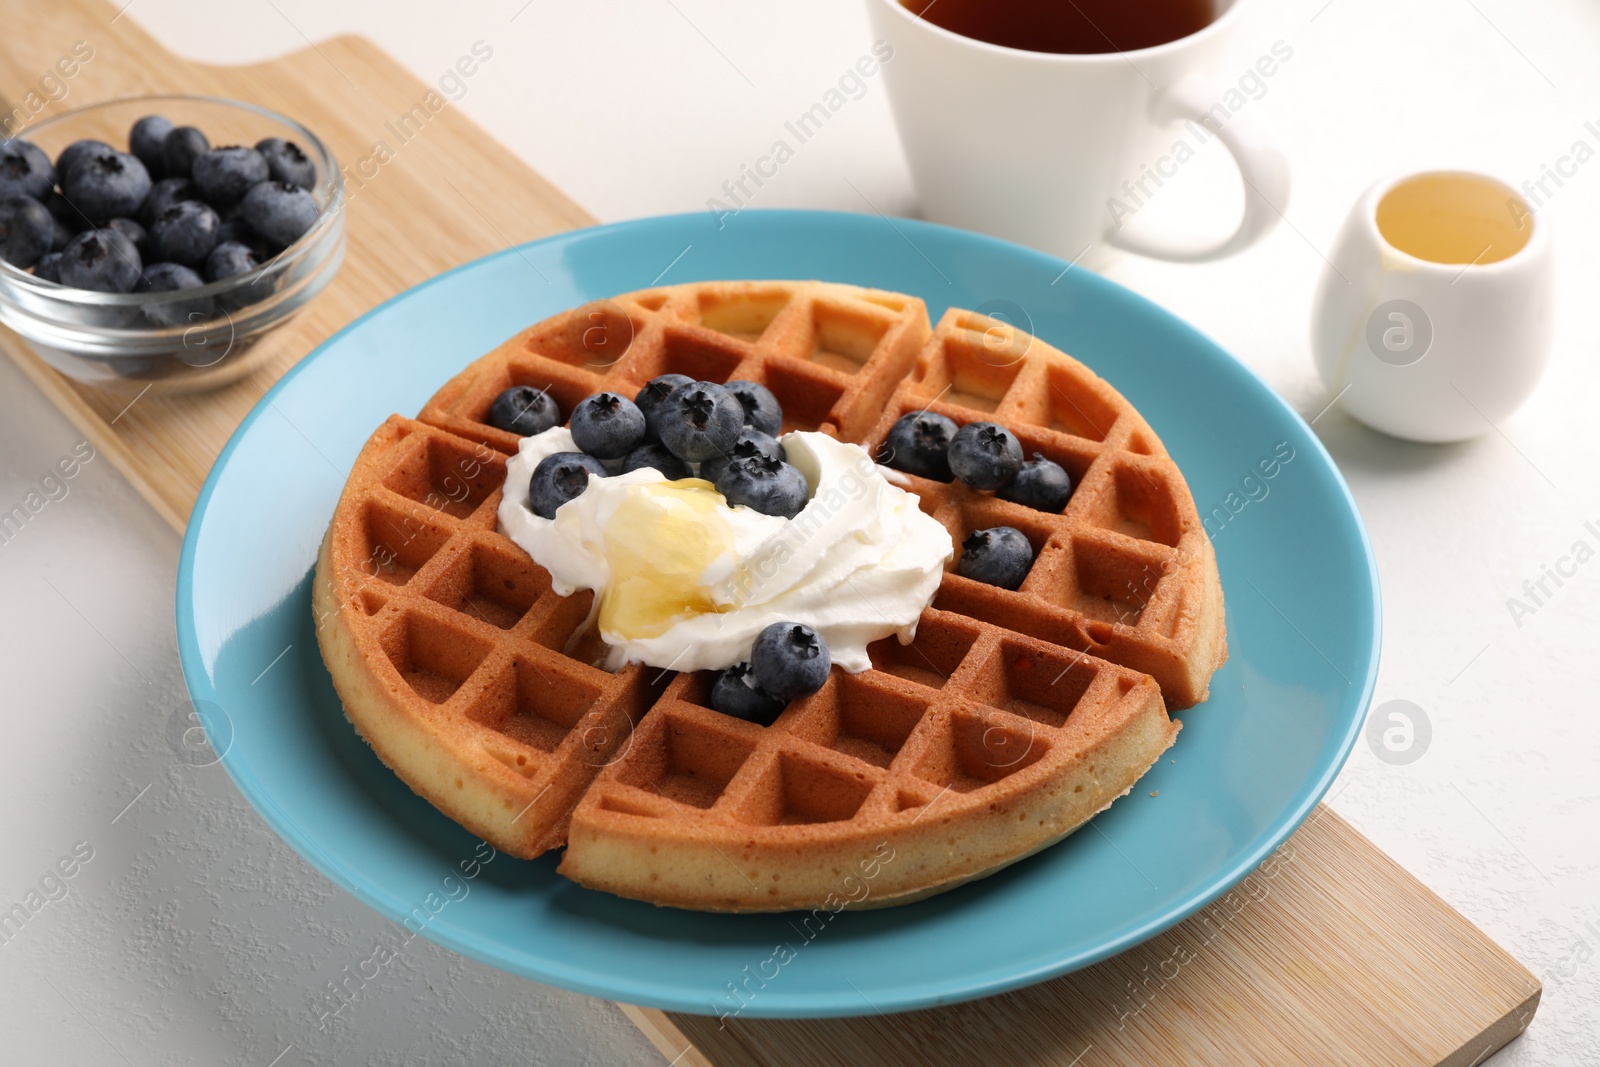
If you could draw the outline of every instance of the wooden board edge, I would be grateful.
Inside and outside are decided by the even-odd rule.
[[[701,1052],[683,1033],[666,1013],[661,1010],[617,1002],[625,1015],[666,1059],[670,1067],[718,1067]]]
[[[1542,986],[1536,982],[1534,990],[1526,999],[1453,1054],[1440,1061],[1437,1067],[1478,1067],[1491,1056],[1504,1048],[1525,1031],[1533,1019],[1542,997]]]
[[[1364,834],[1325,803],[1319,802],[1313,814],[1296,832],[1327,815],[1353,843],[1352,847],[1364,847],[1371,850],[1377,862],[1387,867],[1393,876],[1410,880],[1421,894],[1428,898],[1437,909],[1452,916],[1498,953],[1501,960],[1515,970],[1525,982],[1525,987],[1530,991],[1510,1014],[1515,1015],[1518,1010],[1530,1004],[1536,1011],[1542,990],[1542,981],[1514,955],[1456,907],[1376,845]]]

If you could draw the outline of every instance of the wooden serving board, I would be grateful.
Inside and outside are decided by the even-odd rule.
[[[1338,1064],[1347,1067],[1474,1067],[1528,1026],[1542,989],[1532,974],[1330,811],[1321,808],[1272,859],[1230,896],[1134,950],[1077,973],[999,997],[920,1012],[812,1021],[719,1020],[623,1006],[674,1067],[784,1067],[1021,1064],[1055,1067],[1137,1064]],[[448,105],[349,199],[346,261],[329,288],[288,324],[258,343],[272,347],[266,369],[221,391],[176,398],[78,386],[57,374],[1,329],[0,345],[180,533],[208,469],[239,422],[277,377],[330,334],[379,302],[435,274],[509,245],[594,222],[583,210]],[[104,0],[51,0],[50,4],[8,5],[9,26],[0,39],[0,94],[15,131],[61,110],[124,95],[163,92],[201,93],[259,102],[309,124],[346,165],[369,155],[388,123],[423,99],[430,90],[369,41],[344,36],[250,68],[206,66],[173,56]],[[94,50],[67,78],[57,64],[81,40]],[[46,75],[69,90],[63,100],[48,101]]]

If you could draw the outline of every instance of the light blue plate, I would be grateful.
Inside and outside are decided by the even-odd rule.
[[[744,211],[720,227],[708,213],[649,219],[568,233],[481,259],[418,286],[355,321],[289,372],[246,419],[211,471],[186,532],[177,587],[177,625],[184,675],[234,782],[276,832],[326,875],[378,911],[461,953],[529,978],[620,1001],[702,1014],[734,1010],[727,984],[770,975],[742,1012],[748,1016],[813,1017],[912,1009],[999,992],[1079,968],[1136,944],[1204,907],[1254,868],[1301,823],[1331,783],[1357,736],[1377,672],[1379,597],[1370,545],[1344,482],[1309,427],[1252,373],[1179,319],[1091,272],[1007,243],[929,224],[846,214]],[[1205,704],[1185,712],[1178,744],[1128,796],[1065,842],[982,881],[907,907],[840,915],[807,942],[787,915],[719,916],[662,909],[583,889],[555,875],[556,856],[525,863],[503,855],[476,869],[477,842],[386,771],[346,721],[316,648],[309,591],[316,550],[349,468],[369,433],[392,412],[412,414],[457,370],[529,324],[583,301],[652,285],[723,278],[821,278],[919,294],[935,318],[948,306],[997,308],[1096,369],[1144,413],[1183,470],[1214,538],[1225,590],[1230,657]],[[1256,467],[1275,453],[1294,455],[1267,481]],[[768,962],[782,943],[794,954],[782,967]]]

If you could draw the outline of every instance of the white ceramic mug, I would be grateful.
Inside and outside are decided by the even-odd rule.
[[[894,48],[883,72],[900,135],[925,218],[999,236],[1074,260],[1096,245],[1116,248],[1158,258],[1192,262],[1220,258],[1244,249],[1273,229],[1287,203],[1289,184],[1287,161],[1243,110],[1250,97],[1236,82],[1264,82],[1293,49],[1264,54],[1241,78],[1223,84],[1206,76],[1215,68],[1248,0],[1219,0],[1215,21],[1191,35],[1158,46],[1104,54],[1057,54],[1003,47],[959,35],[919,17],[896,0],[866,0],[876,36]],[[1245,211],[1234,234],[1211,247],[1197,249],[1123,226],[1184,160],[1173,158],[1178,139],[1193,147],[1216,136],[1234,157],[1245,183]]]
[[[1353,209],[1323,275],[1313,311],[1312,346],[1319,375],[1349,413],[1378,430],[1410,440],[1440,442],[1461,440],[1487,432],[1526,400],[1545,369],[1551,341],[1553,293],[1552,262],[1547,228],[1515,190],[1494,178],[1463,171],[1436,171],[1383,180],[1369,188]]]

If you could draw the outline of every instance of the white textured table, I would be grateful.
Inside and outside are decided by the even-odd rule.
[[[267,831],[218,769],[175,760],[166,724],[182,696],[171,626],[177,540],[102,458],[88,462],[19,534],[0,543],[5,740],[0,746],[0,911],[36,890],[60,896],[0,943],[0,1018],[5,1062],[65,1064],[659,1064],[661,1059],[613,1006],[502,975],[416,939],[335,1018],[326,992],[396,930],[328,884]],[[1491,1062],[1522,1067],[1589,1061],[1600,1026],[1600,804],[1596,645],[1600,640],[1600,563],[1588,560],[1518,620],[1507,606],[1580,540],[1599,550],[1600,438],[1593,413],[1600,393],[1600,158],[1586,159],[1541,208],[1557,236],[1561,286],[1555,359],[1544,385],[1523,411],[1469,444],[1426,448],[1378,437],[1332,409],[1314,424],[1350,482],[1372,533],[1384,582],[1386,642],[1377,700],[1410,699],[1432,720],[1432,744],[1417,762],[1395,767],[1359,746],[1331,795],[1339,812],[1534,969],[1545,981],[1545,1001],[1531,1030]],[[704,208],[870,45],[860,0],[777,6],[714,0],[512,1],[411,15],[377,2],[138,0],[128,12],[176,51],[219,62],[250,61],[343,31],[367,33],[429,82],[480,39],[495,51],[456,103],[603,220]],[[1122,261],[1107,272],[1193,322],[1259,372],[1309,419],[1330,399],[1311,369],[1306,328],[1313,286],[1344,213],[1364,186],[1385,172],[1460,163],[1534,181],[1582,142],[1600,152],[1600,10],[1582,0],[1550,0],[1533,10],[1506,0],[1281,0],[1252,11],[1229,74],[1281,39],[1295,51],[1249,108],[1278,129],[1295,167],[1287,225],[1245,256],[1205,268]],[[873,81],[759,191],[752,205],[915,212],[881,86]],[[7,362],[0,362],[0,512],[22,502],[79,438]],[[1223,227],[1227,197],[1211,215],[1193,210],[1231,177],[1214,151],[1192,162],[1143,213]]]

